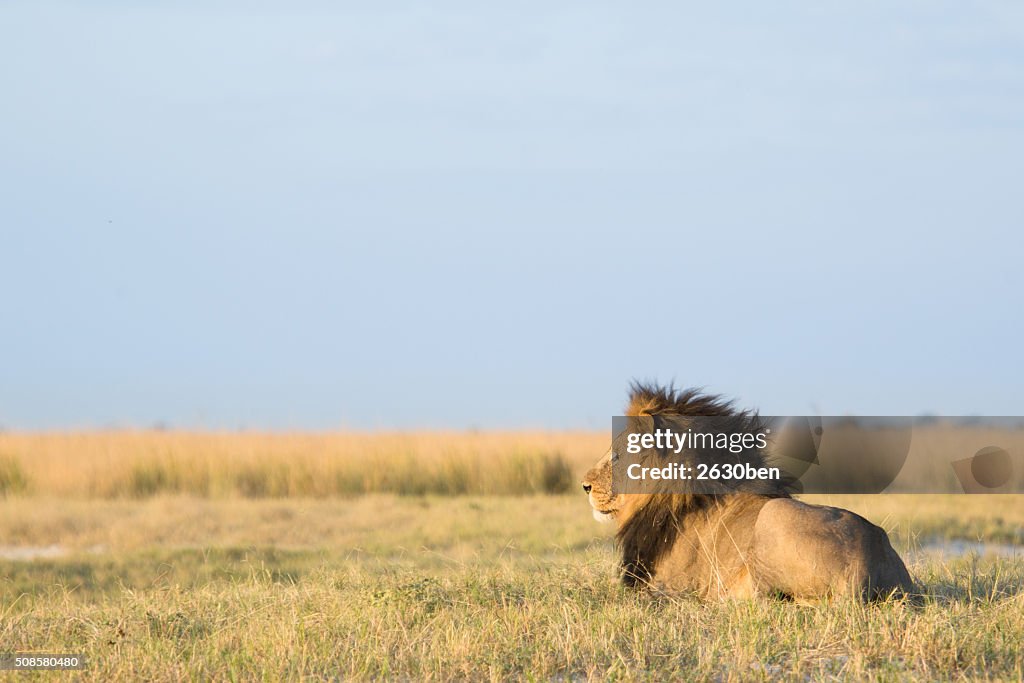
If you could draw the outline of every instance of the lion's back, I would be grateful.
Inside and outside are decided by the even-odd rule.
[[[791,499],[777,499],[768,502],[762,508],[755,525],[751,550],[752,567],[760,590],[781,592],[797,598],[818,598],[837,593],[858,594],[867,599],[886,596],[894,592],[910,592],[913,586],[904,564],[892,547],[884,530],[852,512],[835,507],[811,505]]]

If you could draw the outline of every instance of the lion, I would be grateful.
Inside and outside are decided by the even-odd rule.
[[[743,599],[758,596],[770,596],[811,604],[832,597],[850,596],[866,602],[914,594],[915,588],[905,565],[882,528],[845,509],[803,503],[791,497],[784,482],[714,494],[668,492],[617,494],[612,492],[613,448],[587,473],[582,483],[597,520],[616,522],[622,581],[628,586],[645,587],[660,593],[694,595],[703,600]],[[632,383],[626,416],[683,416],[726,417],[755,426],[758,415],[735,410],[729,401],[699,391]],[[764,464],[764,454],[756,449],[754,457]]]

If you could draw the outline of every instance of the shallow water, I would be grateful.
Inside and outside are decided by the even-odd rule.
[[[21,561],[25,561],[37,559],[46,559],[60,557],[68,554],[68,550],[58,545],[50,545],[48,546],[0,546],[0,559]]]
[[[980,557],[992,556],[1003,558],[1024,558],[1024,546],[1004,543],[995,543],[980,541],[970,541],[959,539],[932,539],[911,550],[909,554],[914,557],[926,557],[930,559],[955,558],[976,555]]]

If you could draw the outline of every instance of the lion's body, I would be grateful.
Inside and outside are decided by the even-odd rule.
[[[653,589],[674,593],[692,593],[706,599],[743,598],[759,595],[782,595],[804,602],[834,595],[854,595],[863,599],[878,599],[913,589],[909,575],[883,530],[851,512],[832,507],[812,506],[792,499],[736,494],[687,517],[670,551],[652,566],[650,582]]]
[[[903,563],[891,545],[885,531],[852,512],[833,507],[809,505],[790,498],[783,490],[769,493],[738,492],[725,495],[648,494],[616,495],[611,492],[611,455],[606,455],[586,476],[584,483],[597,516],[615,520],[622,553],[623,580],[629,585],[644,586],[661,592],[690,594],[709,600],[752,597],[759,595],[781,596],[802,602],[847,595],[869,600],[913,592],[913,583]],[[678,394],[670,390],[635,387],[628,414],[678,414],[694,405],[695,391]],[[729,405],[702,397],[701,411],[730,410]]]

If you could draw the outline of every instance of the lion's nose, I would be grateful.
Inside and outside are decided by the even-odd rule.
[[[589,484],[583,483],[582,486],[584,491],[588,494],[591,492],[592,486]]]

